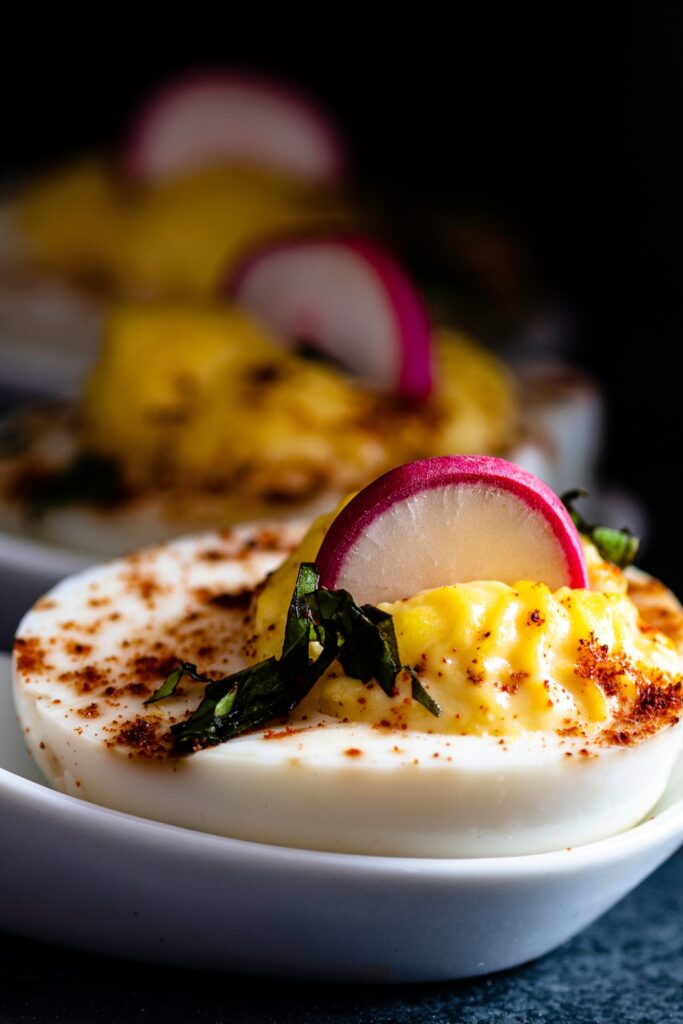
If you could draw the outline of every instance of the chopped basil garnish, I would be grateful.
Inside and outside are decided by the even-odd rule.
[[[579,532],[588,537],[596,547],[602,558],[621,568],[625,568],[634,561],[638,551],[640,539],[632,534],[627,528],[617,529],[611,527],[591,525],[574,509],[573,504],[578,499],[589,495],[584,489],[574,489],[563,494],[561,498]]]
[[[392,616],[371,605],[358,606],[346,590],[332,591],[319,587],[319,574],[314,563],[301,563],[288,612],[282,654],[279,659],[272,657],[224,678],[212,681],[198,672],[195,665],[183,663],[173,670],[161,686],[145,703],[150,704],[173,695],[184,675],[207,684],[202,701],[187,720],[172,726],[174,753],[183,754],[221,743],[288,713],[299,704],[334,661],[339,661],[347,675],[365,682],[375,680],[388,696],[394,696],[396,677],[405,670],[411,678],[413,698],[435,716],[440,714],[440,707],[428,694],[412,668],[401,665]],[[320,645],[321,651],[311,660],[309,646],[313,641]]]
[[[147,705],[151,704],[174,695],[183,677],[187,676],[195,681],[207,683],[211,681],[210,678],[203,675],[197,672],[196,665],[189,663],[183,662],[174,669],[167,677],[164,682],[143,704]]]
[[[429,694],[424,687],[416,673],[411,667],[404,667],[411,679],[411,690],[412,698],[421,704],[432,714],[438,717],[440,714],[440,707]]]

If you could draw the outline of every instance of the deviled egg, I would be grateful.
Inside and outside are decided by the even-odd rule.
[[[626,561],[635,547],[628,537],[595,529],[581,538],[565,506],[538,479],[501,459],[463,456],[422,460],[391,471],[313,525],[247,526],[173,542],[67,579],[41,600],[22,622],[15,646],[15,699],[30,751],[49,780],[64,792],[118,809],[199,830],[275,844],[345,852],[416,856],[490,856],[537,852],[585,843],[627,829],[649,812],[662,792],[681,745],[683,611],[662,585],[604,560]]]
[[[392,256],[376,243],[354,236],[293,240],[261,249],[246,260],[231,282],[232,299],[214,303],[130,303],[114,308],[108,318],[103,352],[88,381],[79,408],[35,410],[10,422],[6,455],[0,458],[0,527],[97,557],[111,555],[202,527],[321,512],[387,469],[409,459],[455,451],[505,453],[544,475],[551,473],[552,458],[544,443],[526,435],[514,376],[494,357],[452,329],[432,326],[418,291]]]

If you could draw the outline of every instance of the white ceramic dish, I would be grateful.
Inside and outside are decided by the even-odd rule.
[[[141,961],[222,971],[345,981],[422,981],[454,979],[512,967],[550,951],[604,913],[667,858],[683,840],[683,769],[680,765],[660,802],[645,822],[619,836],[573,849],[529,856],[458,860],[429,860],[318,853],[231,840],[136,818],[51,791],[41,780],[23,745],[12,706],[9,658],[0,660],[0,928],[26,936]]]

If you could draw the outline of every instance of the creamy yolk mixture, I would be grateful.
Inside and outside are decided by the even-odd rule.
[[[594,547],[586,544],[591,590],[562,588],[552,593],[544,583],[521,581],[512,586],[496,581],[477,581],[441,587],[380,606],[393,616],[401,661],[416,669],[424,686],[442,709],[437,719],[411,698],[410,682],[403,673],[398,679],[396,696],[389,699],[377,685],[347,678],[338,664],[332,667],[292,715],[299,719],[320,712],[342,720],[365,722],[377,727],[405,728],[431,732],[512,737],[528,731],[558,731],[589,736],[633,718],[637,706],[672,687],[680,689],[681,659],[674,641],[643,621],[627,593],[628,583],[622,572],[602,562]],[[282,645],[283,625],[300,561],[313,561],[332,516],[318,518],[298,550],[269,579],[257,600],[255,622],[257,658],[279,655]]]
[[[200,297],[214,293],[244,251],[263,238],[277,234],[350,222],[350,216],[337,197],[322,189],[251,167],[227,167],[198,170],[160,184],[145,187],[125,185],[104,161],[91,161],[74,166],[36,185],[21,196],[16,212],[32,259],[50,271],[129,296],[173,296]]]
[[[425,403],[415,406],[373,391],[369,386],[331,366],[295,355],[243,310],[227,305],[123,305],[110,314],[103,353],[87,388],[83,417],[83,444],[120,461],[130,485],[144,487],[150,484],[203,488],[236,488],[247,497],[302,498],[331,489],[342,492],[358,487],[391,466],[423,455],[502,450],[516,437],[517,401],[508,374],[491,356],[452,331],[438,331],[435,339],[436,393]]]

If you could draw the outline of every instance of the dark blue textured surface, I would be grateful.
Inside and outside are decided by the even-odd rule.
[[[156,969],[68,952],[7,936],[0,938],[0,1024],[34,1024],[52,1022],[68,1024],[137,1024],[141,1022],[172,1024],[346,1024],[566,1024],[627,1024],[683,1024],[683,850],[609,914],[560,950],[524,968],[469,982],[421,986],[379,987],[310,986],[264,980],[247,980]]]

